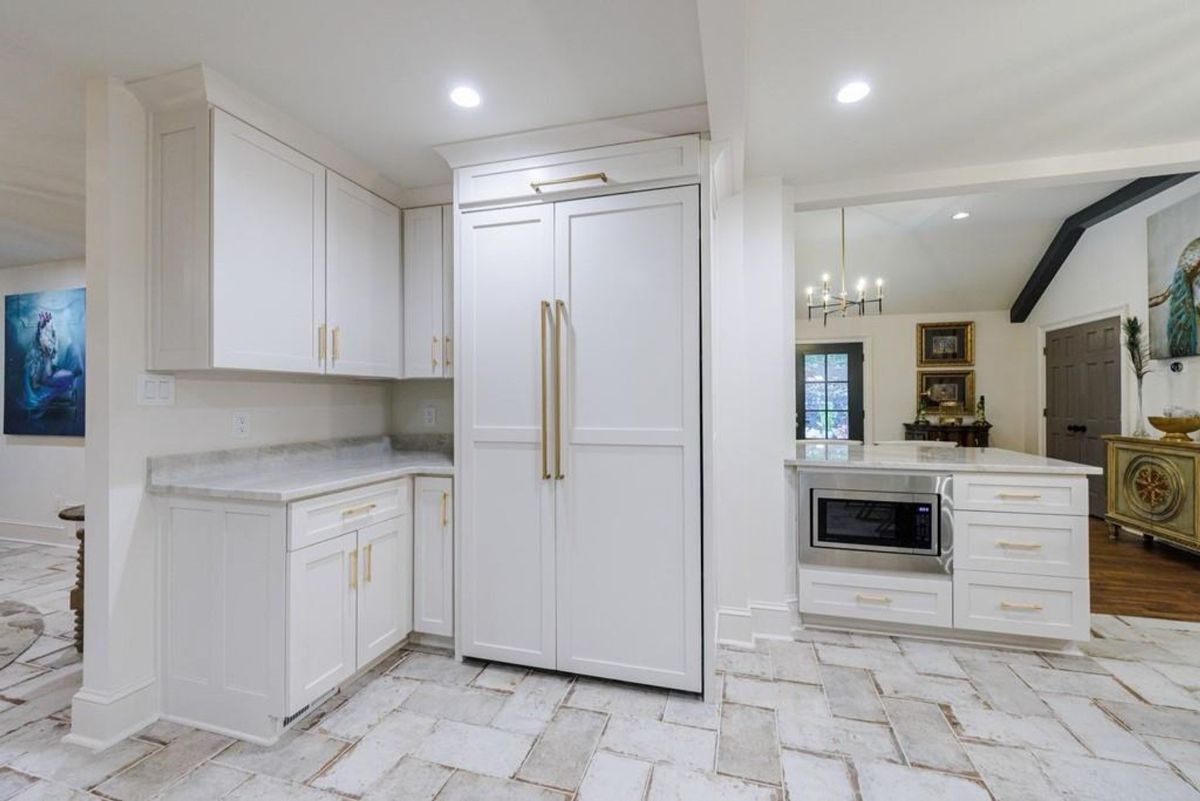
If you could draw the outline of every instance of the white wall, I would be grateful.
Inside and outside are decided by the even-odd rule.
[[[73,525],[58,520],[57,513],[64,506],[84,502],[84,442],[83,438],[10,436],[0,434],[0,537],[72,545],[76,544]],[[85,276],[84,263],[78,259],[0,269],[0,296],[80,287],[84,285]],[[0,336],[0,365],[5,361],[3,336]],[[4,391],[4,371],[0,368],[0,399]]]
[[[1039,354],[1046,330],[1115,314],[1148,320],[1148,262],[1146,217],[1164,208],[1200,192],[1200,177],[1195,177],[1086,231],[1031,314],[1027,336],[1036,356],[1029,364],[1027,385],[1032,388],[1026,407],[1026,444],[1029,450],[1038,450],[1041,427],[1039,414],[1043,404],[1044,364]],[[1145,381],[1145,414],[1157,414],[1167,405],[1200,405],[1200,358],[1184,359],[1185,371],[1180,374],[1170,374],[1167,361],[1154,361],[1155,370]],[[1127,368],[1124,373],[1123,431],[1127,433],[1134,428],[1136,413],[1136,384]]]
[[[146,363],[147,187],[148,136],[145,110],[120,82],[98,79],[88,83],[86,203],[87,207],[88,367],[87,466],[86,621],[83,687],[73,700],[72,741],[91,746],[104,746],[140,728],[158,715],[157,660],[157,537],[153,501],[144,490],[147,456],[346,436],[385,434],[388,430],[389,398],[387,385],[289,377],[178,377],[175,407],[138,407],[135,402],[136,379]],[[244,440],[232,437],[231,411],[249,411],[252,435]]]
[[[796,322],[796,341],[867,341],[868,363],[864,367],[867,379],[865,405],[869,421],[864,436],[871,441],[904,440],[903,422],[913,422],[916,412],[917,375],[916,326],[920,322],[975,321],[975,392],[987,398],[987,418],[992,423],[991,444],[996,447],[1025,451],[1027,442],[1026,427],[1029,364],[1034,358],[1034,345],[1028,334],[1028,326],[1010,324],[1008,311],[975,311],[969,312],[904,315],[887,314],[840,319],[830,318],[828,325],[801,317]]]
[[[393,382],[391,392],[391,429],[392,433],[415,434],[448,434],[453,432],[453,382],[449,379],[411,379]],[[422,409],[428,405],[435,409],[436,422],[433,426],[425,425]]]

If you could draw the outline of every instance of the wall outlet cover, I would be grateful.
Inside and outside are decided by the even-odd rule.
[[[248,412],[234,412],[232,418],[232,428],[231,433],[234,438],[242,439],[250,437],[250,416]]]
[[[423,425],[427,427],[435,427],[437,424],[437,411],[436,406],[431,403],[426,403],[421,408]]]

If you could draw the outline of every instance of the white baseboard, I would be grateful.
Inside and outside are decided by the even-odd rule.
[[[741,647],[753,647],[759,640],[793,640],[793,630],[798,620],[794,601],[784,603],[770,602],[750,602],[745,608],[731,607],[719,607],[717,614],[717,644]]]
[[[81,688],[72,699],[71,732],[62,740],[96,751],[101,751],[136,733],[157,720],[161,712],[157,680],[153,677],[114,692],[107,692]]]
[[[78,541],[75,536],[73,528],[69,528],[65,525],[59,526],[9,520],[0,520],[0,540],[4,540],[74,548],[78,546]]]

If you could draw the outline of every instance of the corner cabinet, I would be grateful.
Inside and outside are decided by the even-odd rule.
[[[417,632],[448,637],[453,634],[453,482],[451,478],[431,477],[417,477],[414,481],[414,599],[413,628]]]
[[[163,544],[163,608],[162,612],[163,716],[171,720],[260,743],[270,743],[332,691],[406,641],[413,630],[414,567],[412,479],[404,478],[286,504],[167,497],[162,502],[159,517]],[[423,582],[443,582],[441,565]],[[449,537],[449,518],[443,535]]]
[[[404,248],[404,378],[447,378],[452,376],[453,358],[453,291],[451,253],[452,220],[449,206],[432,206],[405,210],[403,214]]]
[[[162,370],[231,369],[377,377],[400,377],[401,298],[399,209],[331,171],[309,157],[216,107],[202,108],[156,114],[153,121],[150,317],[149,368]]]

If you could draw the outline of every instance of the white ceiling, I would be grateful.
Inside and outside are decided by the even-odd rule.
[[[756,0],[750,13],[747,75],[747,172],[778,176],[793,184],[834,183],[960,167],[1140,147],[1200,139],[1200,69],[1195,68],[1200,44],[1200,3],[1190,0],[854,0]],[[833,98],[839,86],[855,78],[870,81],[873,93],[858,105],[839,105]]]
[[[0,266],[82,254],[83,86],[86,76],[110,74],[131,81],[202,62],[343,146],[403,186],[415,187],[447,182],[450,172],[430,147],[434,144],[705,102],[695,0],[504,0],[296,2],[292,0],[54,0],[50,2],[0,0],[0,227]],[[445,96],[460,81],[478,87],[484,103],[474,111],[453,107]]]
[[[897,313],[918,313],[999,310],[1008,310],[1065,218],[1118,188],[1125,182],[1117,181],[905,201],[847,208],[846,215],[846,262],[848,290],[853,294],[858,277],[869,278],[869,296],[874,294],[874,278],[885,279],[885,311]],[[829,271],[838,282],[839,246],[838,209],[798,213],[795,217],[797,311],[804,317],[805,287],[812,285],[820,293],[820,275]],[[971,217],[954,222],[950,216],[961,209],[971,213]]]

